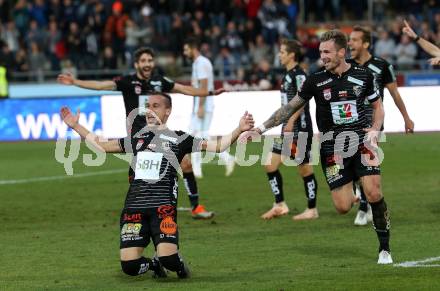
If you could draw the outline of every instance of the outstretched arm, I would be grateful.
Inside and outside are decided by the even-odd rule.
[[[419,44],[421,48],[434,57],[440,57],[440,48],[435,45],[427,40],[418,36],[415,32],[410,26],[406,20],[404,20],[404,26],[402,30],[403,34],[404,33]]]
[[[410,118],[403,100],[401,97],[397,87],[396,81],[388,84],[387,83],[386,87],[389,91],[393,99],[395,104],[399,110],[400,111],[405,123],[405,129],[406,133],[413,133],[414,129],[414,123]]]
[[[204,97],[214,95],[218,95],[226,91],[224,88],[220,88],[213,91],[208,91],[207,86],[204,88],[196,88],[192,86],[183,85],[178,83],[175,83],[175,84],[172,91],[174,93],[179,93],[191,96],[195,96]]]
[[[122,152],[121,148],[120,148],[118,140],[100,141],[99,137],[92,133],[83,126],[78,123],[80,114],[79,108],[76,115],[72,114],[72,113],[68,107],[62,107],[60,111],[61,116],[64,122],[71,128],[75,131],[83,138],[89,141],[97,148],[101,151],[106,152]]]
[[[201,149],[206,151],[213,152],[221,152],[225,150],[233,143],[234,143],[242,132],[250,130],[254,127],[254,121],[252,115],[246,111],[240,120],[239,125],[233,132],[228,135],[218,137],[214,140],[205,140],[202,142]]]
[[[60,84],[68,85],[72,85],[87,89],[98,90],[112,90],[112,91],[116,90],[116,84],[115,82],[110,80],[106,81],[93,81],[81,80],[77,79],[70,73],[65,73],[67,74],[62,74],[58,75],[57,80]]]
[[[292,115],[303,107],[306,101],[297,95],[291,99],[287,104],[283,106],[273,113],[271,117],[263,123],[263,125],[258,127],[257,130],[260,134],[266,131],[271,128],[276,126],[287,121]]]

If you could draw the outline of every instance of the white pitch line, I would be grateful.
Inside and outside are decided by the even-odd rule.
[[[42,177],[36,177],[24,179],[8,180],[0,180],[0,185],[21,184],[35,182],[48,181],[57,180],[86,177],[104,175],[125,172],[127,172],[127,169],[118,169],[116,170],[111,170],[92,172],[83,173],[75,174],[71,176],[67,175],[52,176]]]
[[[394,264],[394,267],[440,267],[440,264],[435,264],[425,265],[425,263],[440,261],[440,257],[432,257],[423,260],[415,261],[409,261],[397,264]]]

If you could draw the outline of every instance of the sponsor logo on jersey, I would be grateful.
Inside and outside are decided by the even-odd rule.
[[[369,64],[367,67],[372,71],[377,74],[379,74],[383,71],[381,69],[376,66],[372,64]]]
[[[170,151],[171,149],[170,142],[166,141],[168,142],[162,142],[162,147],[164,151]]]
[[[136,86],[135,85],[134,90],[137,95],[140,95],[142,91],[142,90],[140,86]]]
[[[329,100],[330,100],[332,96],[331,95],[331,90],[330,88],[328,89],[324,89],[323,91],[323,95],[324,99],[328,101]]]
[[[349,76],[348,76],[347,80],[350,82],[351,82],[358,85],[362,86],[364,83],[363,81],[353,77]]]
[[[317,84],[317,87],[320,87],[329,83],[333,81],[332,78],[330,78],[326,80]]]
[[[297,75],[296,78],[296,83],[298,91],[301,91],[303,85],[306,79],[306,76],[304,75]]]
[[[142,218],[142,214],[141,213],[129,214],[125,213],[123,219],[124,221],[129,222],[140,222]]]
[[[339,95],[338,93],[339,97],[347,97],[348,96],[348,92],[346,91],[339,91]]]
[[[160,81],[150,81],[151,86],[153,87],[155,92],[162,92],[162,82]]]
[[[163,134],[160,134],[159,138],[169,141],[173,143],[177,143],[177,138],[173,137],[170,137]]]
[[[357,98],[358,97],[361,95],[362,91],[362,87],[360,86],[355,85],[354,87],[353,85],[353,91]]]
[[[177,224],[176,224],[171,216],[167,216],[161,221],[160,226],[160,228],[161,232],[167,235],[172,235],[176,234],[177,230]]]

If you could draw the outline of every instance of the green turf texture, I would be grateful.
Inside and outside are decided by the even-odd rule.
[[[314,167],[319,182],[318,199],[319,219],[315,221],[295,222],[290,217],[307,207],[303,186],[295,167],[282,167],[285,195],[292,214],[270,221],[264,221],[258,217],[269,208],[273,201],[264,170],[260,164],[250,167],[238,167],[230,178],[224,178],[224,168],[211,163],[204,166],[204,178],[199,181],[200,201],[217,214],[212,221],[194,221],[187,212],[179,212],[180,242],[181,252],[191,267],[193,278],[179,281],[174,274],[163,280],[152,279],[149,273],[135,278],[124,275],[120,270],[119,257],[119,217],[127,189],[127,176],[125,172],[105,175],[12,185],[0,185],[0,290],[331,290],[440,290],[440,267],[401,268],[377,265],[377,237],[371,226],[356,228],[353,224],[356,209],[343,216],[337,214],[333,206],[328,188],[324,181],[320,165]],[[396,263],[440,256],[440,134],[388,135],[386,143],[380,144],[386,154],[382,169],[383,189],[391,214],[391,245],[393,258]],[[32,143],[0,143],[1,180],[63,175],[65,170],[54,158],[55,142],[36,142]],[[74,164],[74,173],[80,173],[127,168],[126,162],[109,155],[104,165],[97,167],[84,167],[81,156]],[[179,206],[188,207],[187,193],[181,184]],[[254,154],[261,152],[261,144],[252,144],[248,150]],[[151,244],[145,254],[152,256]]]

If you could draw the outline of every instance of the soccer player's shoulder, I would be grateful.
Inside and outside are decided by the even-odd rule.
[[[380,57],[376,56],[374,56],[373,59],[374,62],[377,63],[387,65],[389,64],[388,61],[387,61],[384,59]]]
[[[309,75],[308,78],[309,79],[314,82],[318,83],[325,82],[323,83],[328,83],[332,81],[332,79],[331,77],[326,70],[319,70]]]

